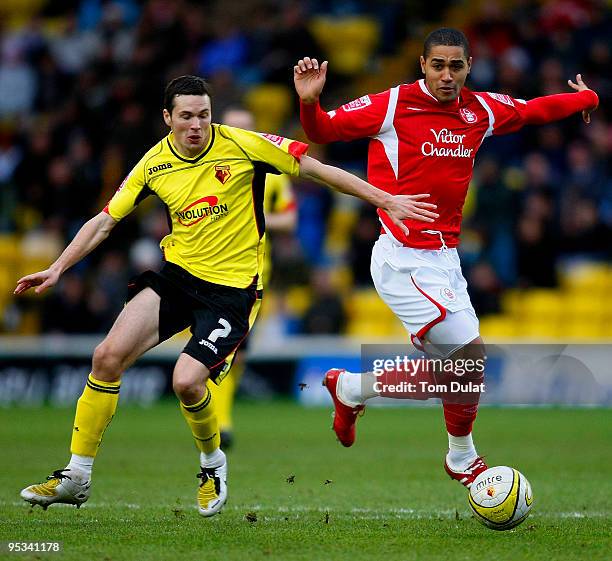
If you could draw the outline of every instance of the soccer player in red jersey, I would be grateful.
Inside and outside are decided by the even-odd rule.
[[[568,84],[575,92],[548,96],[526,101],[502,94],[469,91],[464,85],[472,64],[468,41],[461,31],[442,27],[426,37],[420,63],[424,78],[409,84],[397,85],[381,93],[363,96],[329,112],[322,111],[318,100],[326,80],[327,63],[308,58],[301,59],[294,68],[294,83],[300,99],[302,125],[309,139],[318,143],[352,140],[369,137],[368,178],[371,183],[393,194],[431,193],[429,201],[437,205],[438,218],[432,223],[404,220],[408,233],[397,228],[382,209],[377,210],[383,230],[372,251],[371,270],[376,290],[403,323],[417,347],[435,348],[447,359],[484,359],[483,342],[479,334],[479,323],[469,298],[457,251],[464,202],[473,170],[475,155],[486,137],[516,132],[525,125],[550,123],[581,111],[585,122],[590,123],[590,113],[598,106],[598,96],[584,84],[580,74]],[[445,464],[446,473],[467,487],[487,467],[477,453],[472,440],[472,426],[477,413],[478,396],[459,403],[442,399],[449,443]],[[374,374],[355,374],[336,369],[327,372],[324,381],[335,403],[334,429],[343,446],[351,446],[355,437],[355,422],[367,399],[381,394],[376,389]],[[482,382],[483,372],[478,372],[469,379],[476,384]]]

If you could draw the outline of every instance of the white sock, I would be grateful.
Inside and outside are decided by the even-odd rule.
[[[66,467],[68,469],[79,472],[87,476],[87,478],[91,478],[93,465],[94,461],[94,457],[77,455],[78,454],[72,454],[70,461]]]
[[[200,452],[200,463],[202,467],[209,468],[213,468],[220,467],[226,461],[226,457],[223,451],[219,448],[210,453]]]
[[[340,374],[338,378],[337,389],[337,395],[340,400],[348,406],[353,407],[361,404],[368,399],[375,397],[379,394],[374,391],[374,384],[377,380],[376,376],[371,372],[365,373],[352,373],[345,371]]]
[[[478,456],[474,445],[471,433],[466,436],[454,436],[448,433],[449,451],[447,455],[447,462],[451,467],[459,470],[467,468]]]

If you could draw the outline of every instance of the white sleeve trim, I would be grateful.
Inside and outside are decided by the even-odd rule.
[[[486,132],[481,141],[481,145],[484,139],[492,135],[494,130],[495,118],[492,110],[485,100],[480,96],[475,94],[475,96],[479,102],[487,112],[489,121],[489,125]]]
[[[379,140],[383,144],[387,157],[397,180],[398,176],[399,160],[398,137],[394,125],[394,120],[399,94],[399,85],[390,89],[389,101],[386,114],[379,133],[372,138]]]
[[[399,86],[394,86],[396,87],[391,88],[389,98],[387,110],[385,117],[380,130],[377,136],[378,136],[388,131],[393,125],[394,118],[399,94]]]

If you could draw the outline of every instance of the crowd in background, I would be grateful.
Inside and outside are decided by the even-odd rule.
[[[336,2],[260,0],[190,2],[186,0],[74,0],[70,2],[37,2],[39,9],[19,25],[9,25],[8,17],[1,17],[0,40],[0,234],[16,234],[30,244],[43,243],[62,249],[86,220],[102,209],[126,174],[148,148],[167,132],[161,117],[162,87],[174,76],[195,72],[213,84],[213,120],[225,107],[240,104],[246,91],[263,82],[291,86],[293,63],[303,55],[325,56],[308,24],[315,14],[341,17],[364,13],[380,22],[381,40],[361,76],[335,76],[333,58],[322,103],[326,109],[369,92],[359,89],[364,74],[378,72],[378,59],[400,53],[408,41],[420,40],[435,26],[455,24],[445,18],[452,3],[340,1]],[[577,259],[610,260],[612,244],[612,178],[609,155],[612,147],[611,15],[606,1],[568,0],[561,2],[518,1],[514,2],[464,2],[470,16],[464,29],[472,44],[474,64],[467,86],[476,91],[496,91],[524,99],[570,91],[566,82],[580,72],[588,86],[598,91],[601,106],[587,127],[578,116],[544,127],[529,127],[517,134],[488,140],[480,151],[466,208],[461,253],[474,304],[479,315],[498,312],[502,290],[516,286],[555,287],[560,266]],[[38,306],[43,332],[89,333],[107,331],[123,302],[129,276],[160,264],[161,255],[157,245],[167,228],[164,208],[149,201],[119,225],[98,250],[63,276],[61,284],[46,299],[14,301],[0,324],[1,331],[17,330],[20,309]],[[331,290],[325,271],[336,264],[327,252],[328,220],[338,200],[324,187],[295,180],[299,222],[295,236],[282,238],[275,246],[273,288],[282,292],[289,285],[311,281],[313,300],[304,318],[291,329],[307,332],[341,332],[345,324],[340,296]],[[343,259],[352,272],[354,286],[371,286],[368,256],[380,229],[373,209],[360,205]],[[329,162],[365,175],[366,141],[315,149],[315,153]],[[267,131],[302,138],[296,99],[294,108],[281,130]],[[405,68],[405,83],[421,77],[417,58]]]

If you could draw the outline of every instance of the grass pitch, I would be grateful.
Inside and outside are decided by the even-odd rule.
[[[18,497],[22,486],[42,481],[51,471],[66,465],[73,411],[64,409],[0,409],[0,541],[62,541],[62,553],[8,554],[4,543],[1,559],[99,559],[104,561],[181,559],[232,560],[481,560],[609,560],[612,483],[612,411],[599,409],[482,409],[476,427],[477,443],[491,465],[508,464],[521,470],[533,484],[535,508],[525,523],[513,531],[495,532],[478,524],[470,515],[465,489],[448,478],[441,467],[447,443],[440,408],[370,408],[358,426],[358,441],[351,450],[340,447],[330,430],[331,409],[305,409],[291,403],[239,403],[236,412],[236,447],[229,455],[229,501],[221,515],[207,520],[199,516],[195,507],[197,454],[176,403],[168,401],[147,409],[121,407],[107,433],[94,472],[92,497],[81,509],[60,505],[32,509]]]

